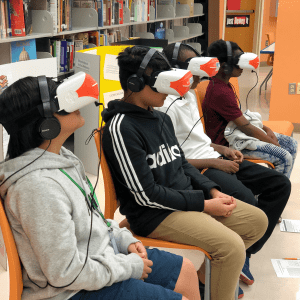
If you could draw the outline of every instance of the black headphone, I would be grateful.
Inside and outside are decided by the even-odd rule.
[[[131,90],[133,92],[139,92],[143,90],[145,86],[146,85],[150,85],[151,89],[153,84],[154,85],[156,78],[159,73],[164,71],[159,71],[153,72],[150,77],[144,74],[144,73],[149,63],[153,56],[156,52],[167,62],[171,70],[171,66],[168,61],[160,52],[153,48],[151,48],[147,53],[143,59],[137,72],[137,73],[130,76],[127,81],[127,88]]]
[[[188,61],[189,62],[191,58],[188,59],[184,62],[178,61],[178,59],[180,47],[182,43],[180,42],[176,42],[174,48],[173,52],[172,61],[171,63],[173,67],[181,69],[187,69],[188,65]],[[188,44],[182,44],[184,45],[191,49],[194,53],[195,52],[198,57],[201,57],[201,55],[195,48]]]
[[[34,107],[28,111],[8,122],[2,123],[9,135],[13,133],[17,132],[21,130],[26,126],[35,122],[37,122],[36,129],[44,140],[51,140],[57,137],[61,130],[61,126],[59,121],[52,114],[58,110],[58,105],[55,101],[51,101],[48,86],[47,80],[46,76],[37,76],[42,104]]]
[[[239,47],[239,51],[240,49],[242,53],[233,57],[233,53],[231,43],[230,41],[226,41],[227,55],[227,61],[224,65],[224,73],[228,75],[229,75],[232,73],[233,69],[233,67],[238,67],[238,65],[237,65],[239,61],[240,56],[245,52]]]
[[[52,115],[55,111],[51,106],[51,102],[50,97],[47,80],[46,76],[38,76],[38,81],[41,98],[43,106],[43,113],[44,117],[40,120],[38,121],[37,125],[37,129],[41,137],[46,140],[51,140],[57,137],[61,131],[61,127],[60,123],[57,118]]]

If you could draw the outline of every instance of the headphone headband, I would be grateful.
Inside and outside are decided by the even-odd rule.
[[[52,112],[50,102],[50,97],[49,93],[47,80],[46,76],[39,76],[37,77],[39,86],[40,94],[43,105],[43,107],[44,117],[49,118],[53,117],[52,116]]]
[[[230,42],[228,41],[226,41],[227,53],[227,64],[231,66],[232,64],[232,47]]]
[[[168,65],[171,69],[172,68],[170,64],[163,54],[158,51],[154,48],[150,48],[144,57],[136,74],[131,75],[128,79],[127,82],[127,87],[133,92],[139,92],[143,90],[146,84],[151,86],[149,83],[149,79],[145,80],[144,76],[145,77],[147,77],[144,73],[149,63],[153,57],[156,52],[159,54]],[[156,74],[157,76],[157,72],[161,72],[157,70]],[[140,47],[143,48],[145,47]]]
[[[143,59],[140,65],[139,69],[136,74],[137,74],[138,77],[142,77],[145,71],[148,64],[152,58],[153,56],[157,51],[156,49],[152,48],[147,52],[147,53]]]
[[[176,42],[174,46],[173,54],[172,59],[172,65],[174,66],[179,64],[178,59],[180,47],[182,43],[180,42]],[[192,51],[196,53],[197,56],[201,57],[201,55],[195,48],[188,44],[182,44],[184,45],[191,49]]]

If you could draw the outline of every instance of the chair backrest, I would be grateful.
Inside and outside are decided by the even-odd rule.
[[[0,197],[0,226],[2,233],[7,254],[8,263],[9,269],[9,280],[10,284],[9,293],[9,300],[21,300],[21,296],[23,289],[22,273],[21,269],[21,265],[16,246],[13,236],[3,205],[3,201]]]
[[[99,129],[95,132],[94,137],[97,149],[99,160],[100,158],[100,152],[101,154],[101,163],[100,163],[103,176],[104,185],[105,191],[105,210],[104,214],[105,218],[110,219],[114,219],[114,214],[118,207],[119,207],[119,203],[117,199],[116,193],[112,177],[108,164],[105,157],[102,145],[102,138],[103,128]]]

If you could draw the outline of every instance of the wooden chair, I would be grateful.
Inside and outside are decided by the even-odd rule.
[[[208,81],[203,81],[199,83],[197,87],[194,91],[197,98],[198,107],[200,116],[203,116],[202,105],[203,101],[205,97],[207,86],[208,88],[209,81],[207,80]],[[246,160],[256,163],[262,163],[267,164],[270,168],[275,169],[275,167],[271,162],[264,160],[251,158]],[[237,87],[235,87],[237,95],[239,94],[238,84]],[[202,118],[203,127],[205,128],[204,118]],[[233,78],[236,79],[238,78]]]
[[[99,130],[96,131],[94,136],[99,158],[101,150],[101,168],[103,176],[105,191],[105,218],[110,219],[114,219],[114,214],[119,206],[119,202],[118,202],[115,189],[110,170],[107,163],[103,150],[101,140],[101,135]],[[144,246],[148,247],[152,247],[173,248],[180,249],[197,250],[203,252],[205,255],[205,296],[204,300],[210,300],[210,287],[211,269],[210,260],[212,259],[208,252],[201,248],[194,246],[172,242],[138,236],[133,234],[136,238],[142,242]],[[130,230],[130,226],[126,218],[119,224],[121,228],[125,227]]]
[[[268,45],[270,45],[274,43],[275,41],[275,36],[273,32],[269,32],[271,33],[267,33]],[[267,65],[272,66],[273,66],[274,60],[274,52],[273,54],[269,54],[267,60]]]
[[[3,236],[5,246],[7,254],[9,270],[9,280],[10,284],[9,291],[9,300],[21,300],[22,290],[23,292],[23,286],[21,266],[16,246],[10,226],[6,215],[1,197],[0,199],[0,226]]]

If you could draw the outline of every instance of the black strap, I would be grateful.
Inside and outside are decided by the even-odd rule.
[[[43,103],[43,107],[44,117],[49,118],[53,117],[53,116],[50,103],[50,97],[49,93],[47,80],[46,76],[38,76],[38,80],[41,98],[41,99]]]

